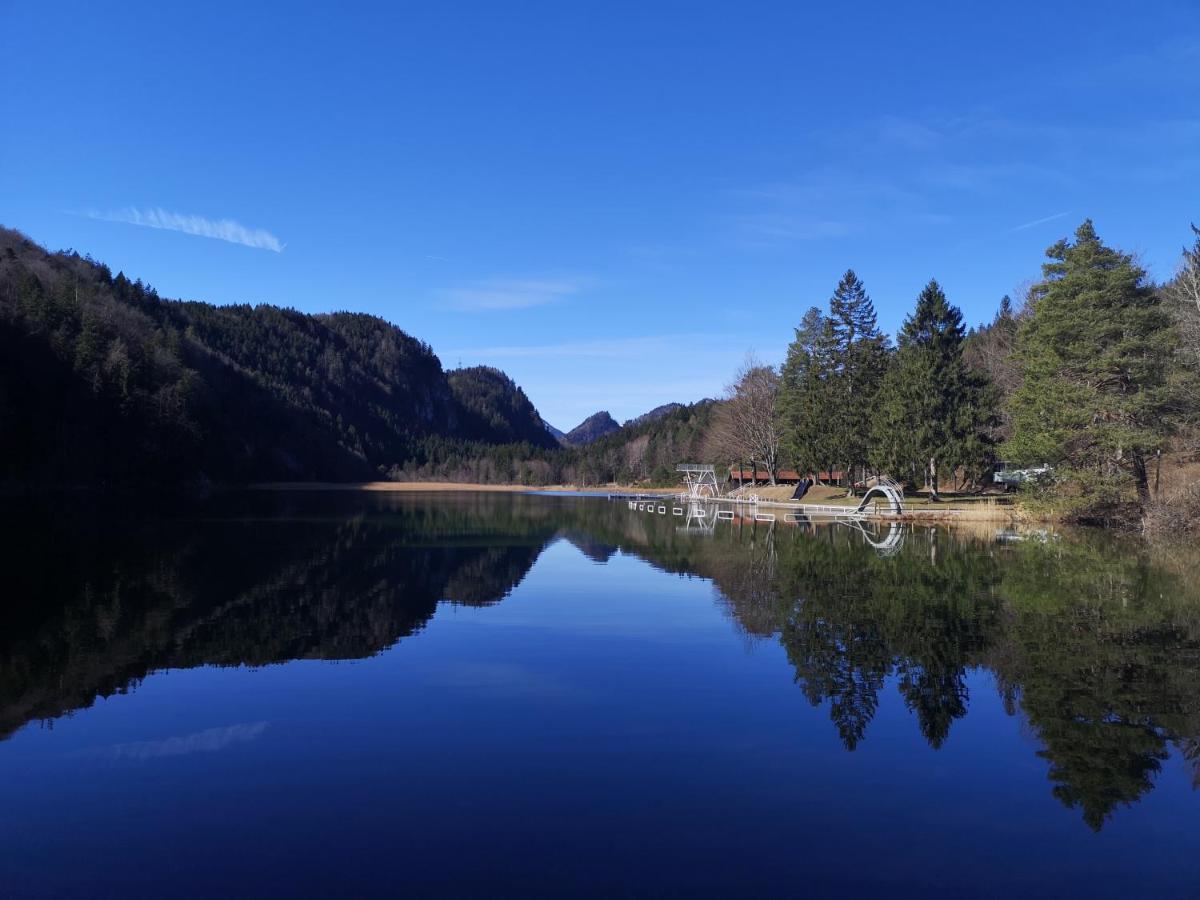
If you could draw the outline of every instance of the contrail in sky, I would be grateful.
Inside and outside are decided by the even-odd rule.
[[[1060,219],[1070,214],[1069,212],[1060,212],[1055,214],[1024,223],[1009,229],[1014,232],[1028,229]]]
[[[86,217],[103,221],[117,222],[211,238],[259,249],[264,249],[279,253],[283,251],[284,245],[276,236],[264,229],[250,229],[231,219],[210,219],[197,215],[170,212],[161,208],[141,209],[131,207],[114,212],[100,212],[92,211],[81,213]]]

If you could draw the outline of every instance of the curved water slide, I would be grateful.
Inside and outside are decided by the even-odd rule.
[[[903,492],[899,485],[889,480],[880,480],[880,482],[867,490],[856,511],[861,513],[866,512],[869,504],[874,496],[882,496],[887,500],[892,514],[900,516],[903,512]]]

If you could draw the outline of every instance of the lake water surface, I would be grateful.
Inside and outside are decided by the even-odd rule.
[[[1200,892],[1200,554],[1090,534],[1017,540],[936,530],[717,522],[643,512],[600,498],[491,494],[276,494],[225,495],[199,508],[151,515],[96,507],[77,498],[6,506],[3,541],[6,588],[0,606],[0,896],[548,895],[1196,897]]]

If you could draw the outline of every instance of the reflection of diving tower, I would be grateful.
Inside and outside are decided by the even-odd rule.
[[[678,472],[682,473],[688,498],[694,500],[700,500],[720,497],[720,489],[716,478],[714,465],[681,464],[676,467]]]
[[[678,532],[683,533],[713,535],[717,520],[714,509],[707,509],[702,502],[692,501],[687,504],[685,525],[677,527]]]

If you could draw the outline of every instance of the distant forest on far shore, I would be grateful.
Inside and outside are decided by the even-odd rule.
[[[1104,245],[1090,221],[1048,249],[1042,278],[1019,299],[1001,298],[994,321],[971,330],[936,280],[922,289],[894,344],[880,329],[865,284],[848,270],[827,305],[802,312],[781,368],[748,361],[721,398],[662,407],[619,428],[605,418],[574,447],[553,434],[520,387],[494,367],[445,370],[428,345],[378,317],[348,312],[313,315],[266,305],[219,306],[162,299],[153,288],[73,251],[50,253],[14,230],[0,228],[0,483],[19,486],[152,484],[191,487],[271,481],[445,480],[529,484],[672,483],[677,461],[747,463],[772,475],[781,469],[887,474],[936,493],[945,478],[980,487],[998,462],[1051,466],[1053,476],[1029,487],[1029,502],[1046,502],[1080,521],[1130,521],[1151,512],[1175,528],[1200,520],[1200,487],[1162,497],[1155,484],[1163,453],[1196,457],[1200,419],[1200,230],[1171,282],[1154,285],[1132,256]]]
[[[313,315],[267,305],[222,306],[164,299],[150,286],[73,251],[50,253],[13,229],[0,230],[0,483],[15,485],[203,485],[282,481],[361,481],[381,479],[428,479],[531,484],[670,477],[677,457],[698,452],[712,403],[671,406],[583,447],[562,446],[519,386],[496,368],[476,367],[446,371],[428,345],[378,317],[348,312]],[[637,460],[628,467],[629,447],[637,447]]]

